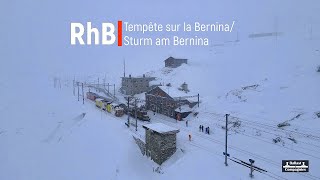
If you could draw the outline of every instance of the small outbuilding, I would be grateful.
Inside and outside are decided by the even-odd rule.
[[[188,62],[188,60],[186,59],[178,59],[171,57],[170,57],[166,59],[165,62],[165,67],[176,68],[180,66],[184,63],[187,64]]]
[[[175,109],[175,114],[180,114],[180,118],[186,118],[192,111],[192,107],[191,109],[189,105],[183,105]]]
[[[174,128],[170,126],[160,123],[155,123],[151,124],[143,125],[143,129],[144,127],[146,131],[145,138],[145,147],[146,155],[152,159],[155,162],[160,165],[172,156],[176,151],[176,135],[179,131],[179,129]]]

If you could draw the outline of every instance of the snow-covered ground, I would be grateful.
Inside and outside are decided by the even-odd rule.
[[[0,3],[0,19],[3,25],[0,31],[0,166],[0,179],[9,180],[32,179],[60,180],[79,179],[210,179],[249,179],[249,169],[230,160],[228,168],[224,166],[225,114],[230,113],[228,148],[231,159],[235,158],[248,162],[248,158],[255,159],[255,165],[269,171],[263,174],[254,171],[255,179],[320,179],[320,124],[320,120],[315,113],[320,111],[320,72],[315,71],[320,64],[320,19],[319,15],[320,3],[314,0],[303,2],[264,0],[257,5],[253,0],[238,1],[234,0],[222,1],[177,1],[165,3],[161,1],[127,1],[107,2],[98,0],[93,2],[77,1],[45,1],[41,2],[21,1],[5,1]],[[187,83],[190,90],[189,95],[200,94],[200,107],[193,110],[199,113],[195,118],[192,114],[188,117],[188,128],[184,121],[178,122],[163,115],[150,113],[151,123],[162,123],[180,130],[177,137],[177,152],[156,171],[157,165],[142,155],[131,135],[144,138],[143,122],[139,121],[138,131],[132,126],[128,129],[125,125],[126,117],[117,118],[96,108],[93,102],[86,100],[84,105],[73,94],[72,82],[74,78],[81,81],[95,83],[104,81],[116,85],[116,96],[123,98],[119,91],[123,69],[123,59],[126,59],[126,73],[135,76],[145,74],[157,77],[157,82],[173,85],[168,90],[169,94],[177,90],[183,82]],[[218,21],[236,20],[236,31],[230,34],[212,33],[206,34],[212,41],[210,47],[143,47],[69,46],[69,24],[74,21],[99,23],[119,19],[134,22],[143,22],[156,21],[164,23],[176,23],[200,21],[207,23]],[[281,173],[281,161],[286,159],[298,160],[303,159],[310,161],[310,173]],[[175,69],[164,68],[163,60],[170,56],[189,59],[189,63]],[[280,37],[248,38],[251,33],[264,33],[274,31],[283,32]],[[199,125],[210,126],[211,135],[199,131]],[[61,80],[54,88],[54,78]],[[290,125],[279,128],[280,123]],[[190,133],[192,141],[187,140]],[[238,42],[234,42],[238,34]],[[138,96],[143,99],[143,93]]]

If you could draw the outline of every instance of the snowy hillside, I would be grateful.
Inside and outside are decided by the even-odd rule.
[[[320,122],[320,84],[320,72],[316,72],[320,64],[320,3],[315,0],[303,2],[264,0],[257,5],[253,0],[238,1],[234,0],[222,1],[176,1],[172,2],[126,1],[109,2],[97,0],[93,2],[77,1],[54,1],[32,2],[5,1],[0,3],[0,18],[3,26],[0,30],[0,95],[0,179],[9,180],[35,179],[56,180],[119,179],[123,180],[158,179],[201,179],[205,180],[218,179],[249,179],[249,168],[236,163],[230,159],[247,161],[251,158],[255,160],[255,165],[267,171],[263,173],[254,172],[254,179],[320,179]],[[123,102],[123,96],[119,91],[123,74],[123,62],[124,58],[126,62],[126,73],[137,77],[143,74],[156,77],[156,82],[172,85],[166,89],[169,94],[177,91],[181,84],[187,82],[190,91],[187,95],[200,94],[200,106],[193,109],[198,115],[191,114],[184,120],[188,120],[188,128],[184,121],[178,122],[164,115],[148,112],[152,123],[162,123],[180,130],[177,136],[177,152],[160,167],[149,159],[142,155],[132,136],[145,137],[142,125],[149,122],[138,121],[138,132],[132,125],[129,129],[125,126],[126,116],[120,118],[97,109],[92,101],[86,99],[84,104],[73,93],[73,80],[90,83],[106,83],[115,84],[117,97]],[[69,28],[70,22],[82,22],[91,21],[96,24],[106,21],[115,21],[119,19],[134,22],[144,22],[155,21],[165,23],[175,23],[200,21],[207,23],[222,21],[236,20],[236,30],[231,34],[213,33],[201,33],[196,35],[210,37],[210,47],[142,47],[70,46]],[[310,173],[282,173],[281,160],[310,160]],[[189,62],[175,69],[165,68],[163,61],[170,56],[181,58],[188,58]],[[230,156],[228,167],[224,166],[225,130],[225,116],[229,113],[228,150]],[[280,36],[260,37],[252,38],[255,34],[275,32],[279,32]],[[199,125],[210,126],[211,135],[199,131]],[[54,85],[54,79],[59,79],[58,84]],[[188,135],[192,135],[192,140],[188,141]],[[145,94],[140,94],[139,98],[143,99]],[[85,92],[90,90],[85,86]]]

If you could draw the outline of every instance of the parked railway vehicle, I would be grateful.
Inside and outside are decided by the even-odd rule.
[[[133,107],[133,110],[131,112],[132,116],[135,116],[135,110],[136,112],[137,118],[143,121],[149,121],[150,123],[150,117],[148,115],[146,110],[138,108],[136,111]]]
[[[109,114],[110,112],[111,114],[111,112],[113,108],[111,104],[111,102],[107,102],[106,106],[105,104],[106,110]]]
[[[120,117],[124,115],[124,109],[118,106],[114,108],[115,112],[115,116]]]
[[[101,97],[97,94],[92,92],[87,92],[86,95],[87,99],[89,99],[93,101],[94,101],[98,98]]]
[[[87,92],[86,94],[87,98],[95,102],[96,107],[98,107],[98,108],[108,112],[108,113],[112,113],[114,110],[114,115],[118,117],[120,117],[124,115],[124,114],[128,114],[133,117],[137,116],[138,119],[144,121],[150,121],[150,117],[148,116],[147,111],[143,108],[138,108],[136,109],[132,107],[128,108],[127,105],[123,104],[124,103],[119,104],[112,102],[112,100],[108,98],[104,97],[92,92]]]
[[[95,101],[96,106],[101,109],[104,110],[106,110],[106,108],[108,101],[106,101],[106,100],[101,98],[97,98]]]
[[[133,117],[137,116],[137,119],[144,121],[150,121],[150,117],[148,115],[146,110],[142,108],[138,108],[136,109],[132,107],[128,108],[125,111],[126,114],[128,114]]]

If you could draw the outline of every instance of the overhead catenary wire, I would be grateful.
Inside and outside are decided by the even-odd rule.
[[[282,137],[282,139],[285,135],[289,135],[289,137],[285,137],[285,138],[290,139],[291,137],[291,133],[286,132],[282,131],[277,128],[276,129],[272,128],[270,128],[263,126],[252,123],[249,122],[249,123],[238,118],[239,119],[236,119],[240,121],[242,126],[244,126],[252,128],[257,130],[258,131],[265,132],[265,133],[274,135],[278,137]],[[306,145],[319,148],[320,146],[315,144],[316,143],[309,143],[302,140],[297,141],[300,143],[306,144]],[[308,150],[316,152],[318,152],[317,150],[305,148],[303,147],[299,147],[299,148]],[[217,120],[217,121],[222,123],[224,122],[220,119],[214,119]],[[223,127],[223,125],[214,124],[217,126]],[[279,132],[281,134],[277,134],[275,132]],[[272,130],[270,131],[267,131],[266,129]],[[285,133],[283,136],[282,133],[283,133]],[[272,131],[275,131],[274,133]],[[304,135],[303,137],[305,137]]]
[[[291,133],[299,135],[303,137],[307,137],[316,141],[319,141],[320,143],[320,135],[308,134],[291,130],[286,129],[282,128],[280,128],[276,126],[270,124],[258,122],[257,121],[253,121],[246,119],[234,116],[230,116],[230,119],[239,120],[242,122],[244,122],[254,124],[257,126],[263,126],[263,128],[274,129],[272,130],[287,132],[287,133]],[[200,112],[210,114],[219,118],[221,118],[223,117],[223,114],[220,114],[212,112],[208,112],[198,111]],[[223,120],[219,119],[218,121],[222,121]]]
[[[272,165],[278,167],[279,165],[278,163],[274,161],[264,157],[250,152],[242,149],[235,146],[228,145],[229,148],[244,154],[246,154],[252,157],[259,159]],[[200,137],[208,140],[216,144],[224,146],[224,143],[218,140],[212,138],[196,131],[192,131]],[[183,130],[189,132],[190,130],[183,127],[177,127],[176,124],[177,123],[170,122],[161,118],[159,119],[162,119],[162,122],[168,123],[172,126]],[[299,174],[299,175],[312,179],[320,179],[319,177],[314,176],[310,174]],[[272,178],[277,179],[276,177],[271,177],[272,175],[265,174]],[[212,154],[215,154],[219,155],[219,153],[215,152]],[[206,150],[210,151],[210,149],[208,149]],[[270,172],[268,173],[272,174],[272,172]],[[273,174],[274,175],[278,176],[279,175]],[[222,156],[222,152],[220,155],[221,156]],[[284,178],[282,177],[282,179],[286,179]],[[195,145],[193,146],[198,146],[196,145]],[[279,177],[281,177],[280,175]]]
[[[277,134],[272,132],[257,128],[257,127],[249,125],[243,125],[243,126],[251,128],[256,130],[262,132],[272,135],[283,138],[288,139],[291,137],[284,137],[283,135]],[[295,142],[297,143],[301,143],[306,144],[306,145],[315,147],[320,148],[320,146],[318,145],[313,144],[309,143],[299,140],[300,141]],[[317,151],[313,149],[307,149],[306,147],[307,150],[314,151],[320,153],[320,151]],[[304,149],[306,149],[302,147],[298,147]],[[261,137],[260,135],[259,137]]]
[[[261,160],[276,167],[279,167],[279,163],[264,157],[260,155],[255,154],[237,147],[232,145],[228,145],[229,148],[239,152]],[[219,145],[224,146],[224,143],[218,140],[214,139],[196,131],[192,131],[193,133],[200,137],[208,140]],[[158,118],[161,119],[161,122],[168,123],[170,124],[170,126],[181,129],[187,132],[190,132],[190,130],[183,127],[177,126],[176,123],[170,122],[162,118]],[[311,173],[305,174],[298,173],[300,174],[297,174],[311,179],[317,180],[315,179],[320,179],[319,177],[309,174]]]

